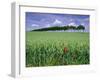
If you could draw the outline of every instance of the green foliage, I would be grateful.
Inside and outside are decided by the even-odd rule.
[[[85,27],[83,25],[79,25],[77,28],[77,30],[85,30]]]
[[[85,30],[85,27],[82,25],[78,25],[80,26],[56,26],[44,28],[32,30],[33,31],[51,31],[49,30],[53,31],[60,30],[65,30],[63,31],[68,30]]]
[[[76,65],[85,64],[89,64],[90,60],[89,62],[89,33],[75,33],[59,32],[26,32],[26,66],[29,67],[50,66],[68,65]],[[67,49],[67,50],[65,53],[64,50],[65,46]]]

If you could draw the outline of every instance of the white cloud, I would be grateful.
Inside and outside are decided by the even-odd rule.
[[[85,23],[81,23],[81,25],[85,26]]]
[[[28,27],[27,26],[26,31],[30,31],[34,29],[32,27]]]
[[[52,25],[48,24],[43,27],[50,27]]]
[[[73,19],[69,19],[70,22],[75,21]]]
[[[67,25],[72,26],[76,26],[78,25],[73,22],[72,22]]]
[[[86,18],[82,19],[78,19],[79,22],[84,22],[89,21],[89,18]]]
[[[52,23],[55,24],[61,24],[63,23],[59,20],[57,19]]]
[[[84,21],[89,21],[89,18],[85,18]]]
[[[33,27],[38,27],[40,25],[34,24],[30,25]]]

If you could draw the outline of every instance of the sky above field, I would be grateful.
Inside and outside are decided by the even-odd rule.
[[[25,19],[26,17],[25,23],[26,27],[26,31],[28,31],[36,29],[45,28],[55,26],[64,26],[68,25],[71,26],[69,25],[76,26],[81,25],[85,26],[85,31],[89,32],[89,15],[83,15],[69,14],[62,14],[48,13],[38,13],[30,12],[26,12]]]

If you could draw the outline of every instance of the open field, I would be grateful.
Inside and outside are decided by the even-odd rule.
[[[26,32],[26,67],[31,67],[48,66],[52,66],[69,65],[75,65],[88,64],[90,63],[89,58],[89,33],[79,32],[42,32],[34,31],[36,32],[32,31],[34,32]]]

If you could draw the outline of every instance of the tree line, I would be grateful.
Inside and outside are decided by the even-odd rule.
[[[84,32],[85,28],[83,25],[78,25],[80,26],[55,26],[46,28],[36,29],[31,31],[51,31],[64,30],[64,31],[69,30],[83,30]]]

